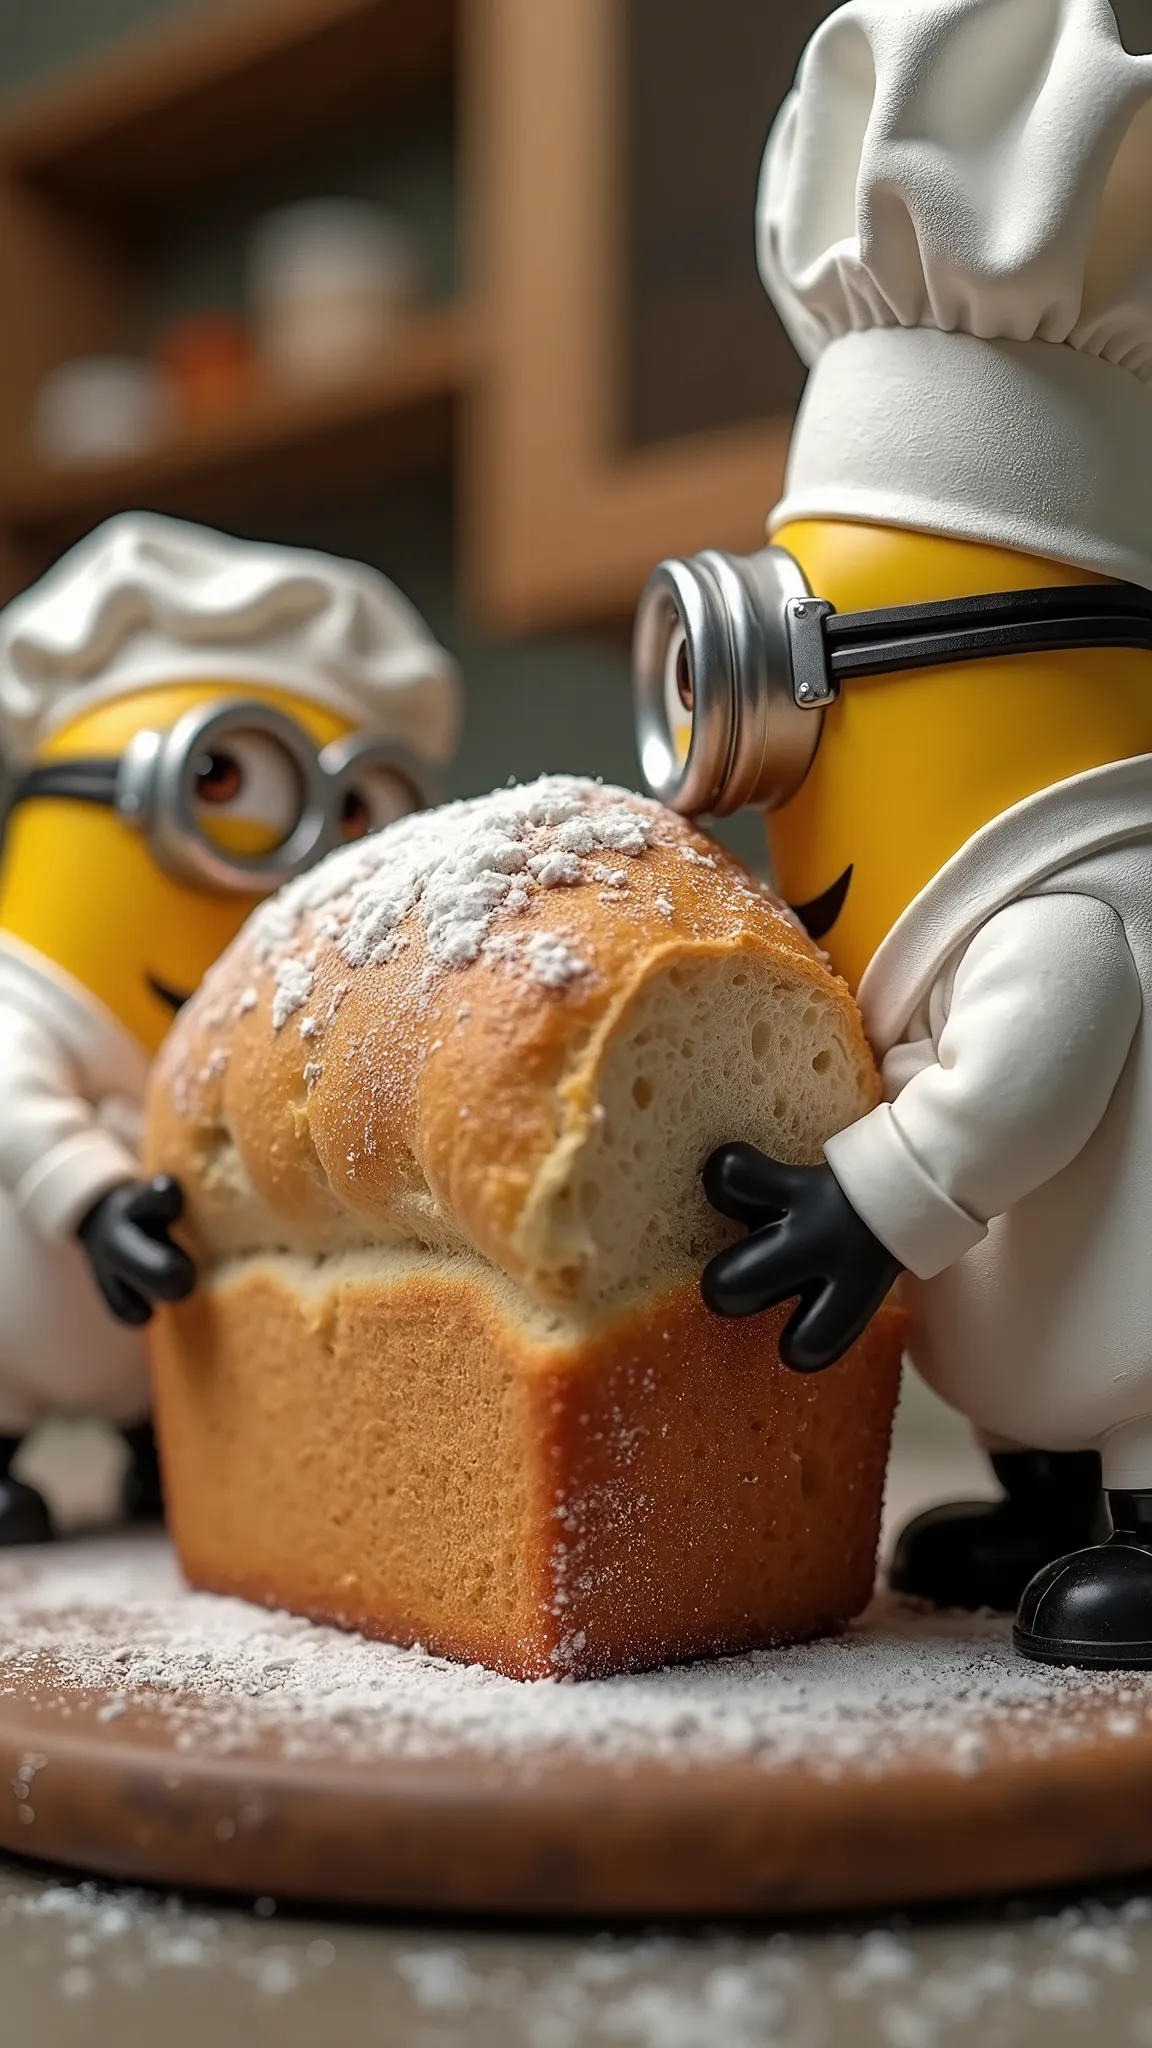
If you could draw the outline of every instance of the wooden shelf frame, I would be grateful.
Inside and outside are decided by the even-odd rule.
[[[588,617],[620,617],[630,612],[649,570],[662,555],[713,546],[743,551],[761,544],[766,513],[779,496],[792,421],[790,415],[633,451],[619,448],[616,433],[623,323],[619,277],[623,122],[620,11],[616,0],[472,0],[463,45],[466,147],[477,172],[473,234],[484,295],[489,365],[467,422],[464,523],[466,575],[473,600],[486,619],[508,631],[538,630]]]
[[[0,167],[6,175],[86,210],[109,208],[146,215],[275,151],[455,73],[456,0],[210,0],[210,4],[142,28],[0,108]]]
[[[703,546],[755,547],[781,480],[791,420],[780,418],[631,451],[616,440],[624,325],[618,197],[624,174],[622,0],[213,0],[197,11],[135,35],[0,111],[0,302],[20,313],[0,326],[0,581],[9,595],[87,525],[120,506],[145,504],[225,523],[235,507],[330,485],[370,461],[374,474],[434,454],[457,463],[461,585],[475,615],[491,629],[512,634],[625,616],[656,559]],[[146,251],[170,211],[291,144],[437,81],[451,82],[458,115],[457,155],[469,278],[463,303],[422,313],[386,360],[347,387],[304,395],[257,390],[246,404],[117,469],[51,472],[31,459],[26,424],[42,377],[67,356],[120,347]]]
[[[89,523],[124,505],[145,503],[169,510],[187,510],[213,492],[234,493],[237,476],[254,498],[290,454],[322,467],[328,452],[348,435],[378,434],[403,416],[437,404],[450,407],[470,381],[475,369],[474,332],[466,307],[451,305],[412,315],[380,362],[353,377],[325,382],[253,385],[236,403],[174,433],[171,439],[128,463],[55,469],[30,462],[0,479],[0,524],[23,536]]]
[[[457,404],[476,370],[475,320],[462,302],[416,310],[377,362],[343,382],[293,388],[257,382],[235,406],[180,428],[140,459],[112,465],[53,468],[35,458],[27,432],[35,394],[46,373],[71,356],[120,348],[131,327],[142,274],[168,217],[227,185],[236,173],[358,116],[454,78],[457,52],[455,0],[212,0],[210,4],[147,27],[0,108],[0,300],[21,312],[0,330],[0,595],[11,594],[89,526],[120,508],[146,506],[213,521],[275,499],[453,454]]]

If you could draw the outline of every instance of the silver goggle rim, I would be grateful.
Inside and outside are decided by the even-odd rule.
[[[264,895],[305,871],[342,842],[340,827],[343,800],[356,775],[371,767],[386,769],[410,786],[416,810],[438,800],[425,766],[405,751],[367,735],[354,734],[319,750],[296,722],[275,707],[259,701],[236,699],[190,710],[166,731],[145,730],[135,735],[122,756],[116,778],[115,811],[124,823],[145,833],[158,863],[176,879],[194,882],[219,894]],[[283,748],[300,780],[300,816],[284,843],[255,858],[229,853],[213,844],[204,831],[198,811],[196,787],[203,757],[241,733],[272,739]]]
[[[729,815],[746,806],[777,809],[800,787],[816,751],[822,721],[817,710],[798,701],[788,624],[789,608],[815,602],[798,563],[784,550],[770,546],[747,558],[716,550],[658,564],[642,593],[636,613],[633,647],[636,730],[643,776],[651,795],[683,815]],[[689,745],[684,759],[677,746],[671,707],[676,653],[684,645],[694,688]]]

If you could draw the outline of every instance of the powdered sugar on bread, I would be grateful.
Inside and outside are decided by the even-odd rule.
[[[604,1308],[691,1271],[733,1234],[702,1198],[698,1170],[711,1147],[738,1132],[785,1160],[817,1157],[824,1137],[871,1105],[876,1081],[853,1005],[784,907],[739,861],[662,807],[621,789],[554,775],[411,817],[338,852],[260,909],[180,1020],[159,1065],[153,1132],[180,1125],[153,1145],[153,1159],[181,1177],[204,1255],[296,1248],[323,1254],[375,1243],[480,1252],[539,1301]]]
[[[259,914],[253,931],[257,956],[276,967],[275,1029],[308,997],[298,994],[307,971],[294,949],[313,920],[318,934],[335,944],[349,966],[379,965],[394,957],[404,921],[415,911],[424,930],[427,960],[432,968],[459,968],[473,962],[488,942],[497,913],[522,913],[536,891],[569,888],[625,876],[590,856],[614,853],[626,859],[640,857],[658,836],[661,814],[658,807],[625,792],[575,777],[553,776],[411,816],[342,851],[283,892]],[[563,939],[557,934],[555,947],[526,949],[522,957],[543,987],[558,987],[578,969],[558,967],[556,953]],[[506,946],[499,955],[511,963],[521,956]]]

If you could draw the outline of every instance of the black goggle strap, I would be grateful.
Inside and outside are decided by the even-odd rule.
[[[57,798],[114,808],[120,764],[117,758],[81,757],[47,764],[29,770],[16,782],[10,797],[10,805],[40,798]]]
[[[1060,652],[1086,647],[1152,649],[1152,592],[1131,584],[1059,587],[989,594],[875,611],[840,614],[815,604],[791,631],[804,637],[806,665],[813,662],[815,634],[821,635],[820,661],[832,696],[843,680],[1027,652]]]
[[[40,798],[56,798],[116,808],[120,761],[114,757],[78,757],[34,767],[18,779],[9,796],[9,809],[19,803]],[[437,799],[429,777],[424,773],[419,777],[404,764],[398,764],[392,756],[382,754],[380,765],[396,769],[409,782],[421,808]]]

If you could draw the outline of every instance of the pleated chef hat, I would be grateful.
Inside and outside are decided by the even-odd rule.
[[[793,438],[784,493],[768,529],[805,517],[860,519],[992,542],[1152,586],[1152,60],[1125,53],[1108,0],[849,0],[815,32],[765,150],[757,217],[761,274],[811,374]]]
[[[455,743],[459,690],[456,666],[413,607],[383,575],[366,565],[306,550],[244,541],[157,515],[131,512],[107,521],[63,557],[45,577],[0,613],[0,745],[13,766],[27,765],[45,736],[90,706],[152,684],[188,680],[264,683],[330,706],[359,727],[380,728],[430,762],[445,760]]]

